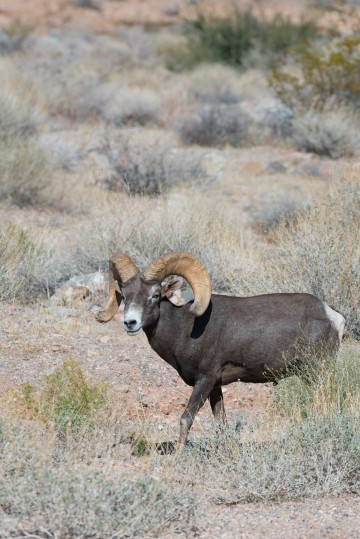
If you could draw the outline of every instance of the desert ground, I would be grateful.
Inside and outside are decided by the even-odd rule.
[[[187,537],[214,538],[359,538],[360,472],[360,240],[360,15],[358,2],[222,2],[94,0],[37,0],[26,2],[2,0],[0,12],[0,537],[65,538]],[[108,258],[118,250],[128,254],[142,268],[166,252],[187,251],[204,261],[216,293],[244,296],[275,292],[307,292],[316,295],[346,316],[346,331],[337,360],[327,358],[310,384],[295,375],[277,384],[233,384],[223,389],[228,423],[223,427],[214,422],[208,402],[197,414],[185,449],[176,449],[179,422],[192,390],[150,347],[144,333],[132,338],[122,330],[123,306],[109,324],[97,324],[95,314],[106,301]]]

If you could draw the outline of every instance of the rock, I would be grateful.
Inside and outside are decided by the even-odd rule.
[[[263,164],[259,161],[253,160],[246,163],[245,164],[242,169],[242,172],[246,174],[255,175],[260,174],[264,169],[264,168]]]
[[[76,6],[81,7],[86,9],[101,10],[101,6],[102,4],[101,0],[72,0],[72,4]]]
[[[285,165],[284,165],[279,161],[271,161],[268,165],[266,169],[266,172],[268,172],[272,174],[286,172],[287,169]]]
[[[125,394],[129,393],[130,389],[131,388],[127,385],[121,385],[117,387],[117,390],[121,393],[125,393]]]
[[[71,286],[64,288],[61,292],[61,296],[62,304],[66,305],[70,305],[81,302],[87,297],[91,296],[91,292],[89,288],[85,286],[78,286],[70,287]]]
[[[138,400],[142,405],[144,407],[148,407],[149,405],[149,400],[147,396],[141,393],[137,396]]]
[[[104,335],[106,336],[103,336],[98,339],[99,341],[100,342],[104,344],[107,344],[109,342],[110,338],[108,335]]]
[[[320,160],[319,160],[314,159],[310,161],[306,161],[302,163],[298,166],[297,171],[300,174],[306,176],[315,177],[319,177],[323,176],[322,164]]]
[[[165,7],[163,11],[165,15],[166,15],[171,17],[179,15],[179,6],[176,4],[169,4],[169,5]]]
[[[51,297],[51,301],[56,304],[69,305],[79,302],[89,297],[93,297],[104,292],[107,285],[107,277],[104,273],[98,272],[73,277],[67,281],[56,290],[55,294]]]

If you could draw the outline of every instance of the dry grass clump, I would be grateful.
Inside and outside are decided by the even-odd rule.
[[[344,343],[340,349],[339,356],[335,359],[325,354],[315,363],[313,353],[305,365],[294,370],[298,375],[282,380],[274,388],[272,392],[272,399],[276,412],[292,421],[299,422],[307,418],[346,414],[359,408],[360,388],[360,364],[358,350]]]
[[[212,277],[214,289],[245,294],[256,288],[255,282],[258,282],[258,291],[266,291],[265,282],[259,283],[259,279],[256,275],[260,260],[257,250],[252,243],[233,221],[220,212],[216,200],[204,195],[193,193],[192,197],[184,196],[179,193],[153,199],[146,197],[131,197],[123,196],[105,201],[103,207],[94,211],[89,220],[82,228],[82,241],[78,248],[75,262],[78,266],[78,271],[88,271],[107,267],[107,261],[112,254],[120,250],[133,257],[140,267],[144,267],[152,260],[168,251],[187,251],[197,256],[204,262]]]
[[[48,178],[50,173],[48,156],[43,148],[34,140],[24,140],[20,138],[5,142],[0,140],[0,199],[4,199],[17,206],[22,207],[29,205],[40,205],[44,203],[43,195],[48,183]]]
[[[38,124],[38,112],[36,108],[36,101],[34,93],[26,86],[25,82],[4,63],[4,75],[0,77],[3,87],[0,99],[0,199],[4,199],[19,206],[24,206],[32,204],[39,204],[42,200],[42,195],[47,183],[47,175],[49,171],[49,162],[45,151],[35,138]]]
[[[35,133],[38,123],[38,116],[34,101],[34,96],[29,92],[25,92],[25,86],[21,86],[21,81],[19,81],[16,89],[11,86],[3,89],[0,98],[0,131],[2,140],[13,139],[17,139],[21,137],[27,137]]]
[[[360,491],[360,478],[358,473],[360,461],[359,443],[360,437],[358,412],[308,419],[297,425],[274,426],[270,434],[265,425],[257,425],[255,438],[247,440],[239,433],[237,428],[230,425],[210,439],[203,439],[194,443],[193,448],[183,453],[180,468],[173,466],[174,474],[182,467],[182,475],[194,477],[209,489],[215,502],[228,504],[246,502],[297,499],[312,497],[338,495],[345,492],[356,493]]]
[[[47,284],[43,279],[44,273],[46,273],[48,256],[41,242],[32,237],[28,232],[14,225],[8,227],[0,230],[0,301],[5,302],[10,302],[16,299],[25,299],[28,300],[43,291]]]
[[[276,258],[268,262],[267,271],[275,289],[290,292],[309,292],[324,300],[344,315],[347,321],[347,332],[359,336],[360,304],[360,184],[357,178],[349,180],[343,180],[338,187],[324,200],[312,206],[292,221],[281,225],[275,235],[276,247]]]

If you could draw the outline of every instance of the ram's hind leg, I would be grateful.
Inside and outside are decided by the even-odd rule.
[[[224,423],[226,420],[226,416],[222,388],[220,387],[214,387],[209,396],[210,405],[215,419]]]

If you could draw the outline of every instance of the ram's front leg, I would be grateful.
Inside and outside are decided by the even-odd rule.
[[[213,389],[216,381],[211,378],[203,378],[196,383],[186,408],[180,419],[180,431],[179,444],[185,444],[186,442],[188,433],[193,423],[195,416],[200,408],[201,408]]]

